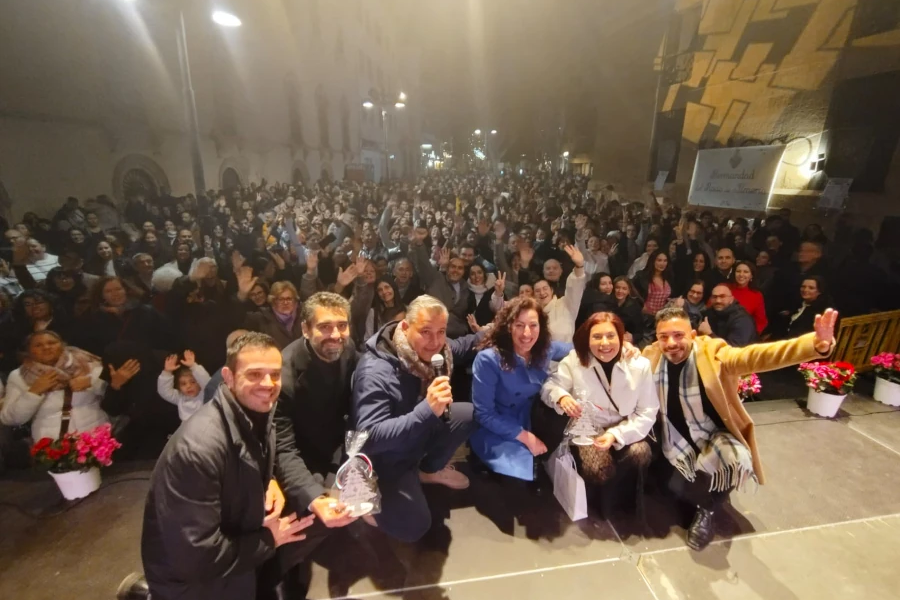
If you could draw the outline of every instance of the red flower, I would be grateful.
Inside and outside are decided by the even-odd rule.
[[[844,384],[844,380],[835,378],[831,381],[831,385],[835,388],[839,390],[843,385]]]
[[[68,438],[64,438],[61,442],[61,449],[62,455],[68,455],[71,449],[71,443]]]
[[[64,454],[57,449],[51,448],[47,450],[47,454],[50,460],[56,461],[60,459]]]
[[[849,370],[852,372],[854,370],[854,366],[850,363],[846,362],[837,362],[836,364],[835,362],[835,367],[839,369],[844,369]]]
[[[35,456],[48,447],[49,447],[52,442],[51,438],[46,437],[42,438],[35,443],[31,449],[31,456]]]

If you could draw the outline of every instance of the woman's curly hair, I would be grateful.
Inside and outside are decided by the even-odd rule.
[[[529,310],[535,310],[538,316],[539,330],[538,338],[531,350],[531,364],[541,365],[545,362],[550,350],[551,338],[548,326],[548,320],[539,303],[534,298],[518,297],[504,304],[503,308],[497,313],[493,322],[493,327],[478,347],[482,349],[493,348],[498,352],[501,358],[501,368],[508,371],[514,370],[516,363],[516,357],[513,344],[512,331],[515,321],[522,312]]]

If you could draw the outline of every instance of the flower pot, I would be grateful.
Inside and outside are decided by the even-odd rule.
[[[900,384],[888,380],[880,377],[876,377],[876,382],[873,396],[876,401],[892,406],[900,406]]]
[[[72,500],[83,498],[94,492],[100,487],[101,479],[99,468],[95,467],[84,471],[73,471],[61,473],[56,473],[50,472],[65,499]]]
[[[827,417],[834,417],[837,413],[843,400],[845,399],[846,395],[838,395],[821,392],[810,389],[809,391],[807,405],[808,410],[820,416]]]

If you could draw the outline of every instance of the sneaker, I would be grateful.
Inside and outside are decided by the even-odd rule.
[[[455,465],[448,465],[439,471],[434,473],[427,473],[420,471],[419,475],[421,483],[430,484],[439,484],[455,490],[462,490],[468,488],[470,484],[468,477],[456,470]]]
[[[700,507],[698,507],[693,521],[688,531],[687,544],[691,549],[698,551],[705,549],[713,539],[714,535],[714,512]]]
[[[149,588],[146,580],[142,574],[138,573],[131,573],[119,585],[116,596],[117,600],[150,600]]]

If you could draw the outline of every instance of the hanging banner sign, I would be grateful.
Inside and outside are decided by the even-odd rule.
[[[785,149],[783,145],[765,146],[700,150],[697,155],[688,201],[694,205],[757,211],[764,211]]]

